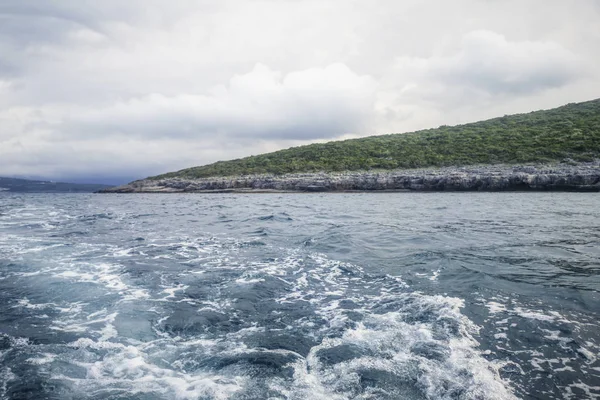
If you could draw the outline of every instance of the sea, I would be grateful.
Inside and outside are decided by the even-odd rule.
[[[0,194],[0,399],[195,399],[292,399],[297,400],[396,399],[600,399],[600,196],[592,193],[393,193],[221,194]]]

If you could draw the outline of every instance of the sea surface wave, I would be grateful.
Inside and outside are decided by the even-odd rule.
[[[600,398],[600,210],[598,194],[566,193],[198,194],[161,195],[1,194],[0,199],[0,399],[515,399]]]

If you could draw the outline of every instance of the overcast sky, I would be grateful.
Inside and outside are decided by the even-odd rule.
[[[317,141],[408,131],[467,122],[508,114],[552,107],[600,97],[600,0],[414,0],[284,0],[236,1],[80,0],[74,1],[0,0],[0,176],[40,177],[61,180],[119,183],[160,173]]]

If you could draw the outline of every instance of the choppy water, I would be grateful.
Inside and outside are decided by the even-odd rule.
[[[398,193],[394,194],[178,195],[0,195],[0,399],[526,399],[591,398],[600,397],[600,198],[597,194],[539,193],[497,193],[443,194]]]

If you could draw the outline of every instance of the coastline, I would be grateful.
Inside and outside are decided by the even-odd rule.
[[[417,191],[424,192],[447,191],[557,191],[600,192],[600,160],[586,163],[571,163],[535,165],[489,165],[393,170],[302,173],[279,175],[268,174],[222,177],[194,178],[144,179],[124,185],[102,190],[96,193],[278,193],[299,192],[303,193],[320,192],[406,192]]]

